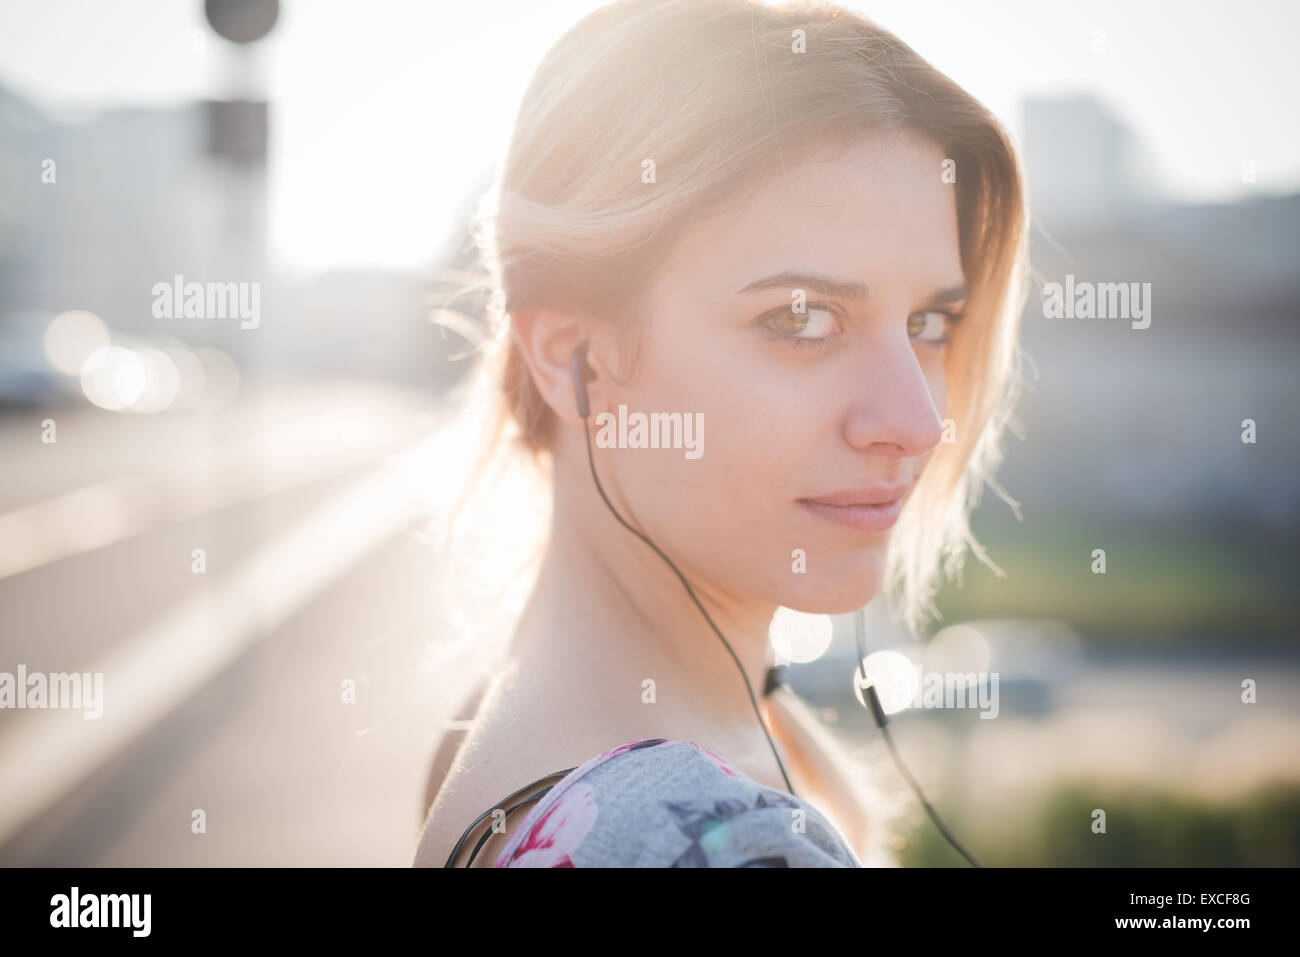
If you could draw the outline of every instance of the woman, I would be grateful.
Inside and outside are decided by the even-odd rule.
[[[467,703],[468,733],[439,749],[416,864],[463,866],[481,840],[472,866],[858,866],[874,827],[850,769],[808,708],[768,678],[768,628],[778,607],[826,615],[859,609],[884,588],[914,631],[926,623],[942,559],[953,573],[971,539],[967,514],[998,459],[998,440],[1015,397],[1025,209],[1018,160],[1005,132],[982,106],[886,31],[839,7],[729,0],[631,0],[597,9],[557,41],[529,84],[480,245],[494,286],[501,399],[518,443],[550,466],[553,512],[545,554],[504,664]],[[539,803],[504,814],[517,800],[542,794]]]

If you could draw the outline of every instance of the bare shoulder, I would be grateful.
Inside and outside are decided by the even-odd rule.
[[[548,772],[532,773],[525,769],[516,777],[500,765],[501,743],[492,744],[494,736],[489,732],[476,739],[467,739],[436,798],[423,826],[413,865],[442,867],[464,834],[465,840],[456,858],[456,866],[462,866],[482,838],[487,835],[471,866],[490,867],[506,844],[510,831],[502,826],[502,813],[512,804],[507,798],[517,801],[533,796],[545,787],[541,784],[515,795],[520,788],[538,779]],[[504,823],[517,825],[526,811],[515,811]]]
[[[427,817],[465,741],[467,734],[479,712],[489,684],[489,679],[484,676],[464,700],[448,721],[436,746],[428,767],[424,799],[421,806],[421,822]]]
[[[467,723],[467,729],[448,732],[439,744],[432,762],[426,792],[426,813],[415,855],[414,866],[443,866],[461,836],[484,811],[489,811],[510,791],[498,771],[503,755],[499,730],[499,703],[504,675],[481,683],[455,716],[458,721]],[[493,846],[498,841],[495,835],[488,839],[475,861],[477,867],[491,864]],[[485,828],[473,828],[469,845],[471,850]]]
[[[464,833],[467,837],[455,863],[462,867],[482,836],[488,835],[474,862],[474,867],[490,867],[507,843],[514,827],[527,815],[527,806],[512,813],[503,825],[500,814],[492,814],[540,792],[558,779],[540,780],[580,762],[582,744],[551,733],[544,722],[528,719],[529,710],[519,708],[512,674],[507,671],[488,684],[476,716],[447,769],[423,824],[413,865],[442,867]],[[485,819],[471,827],[481,816]]]

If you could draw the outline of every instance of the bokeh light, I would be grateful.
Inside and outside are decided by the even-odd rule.
[[[769,630],[769,638],[777,654],[793,663],[806,663],[820,658],[829,648],[833,631],[832,621],[827,615],[807,614],[783,607],[778,609]]]
[[[80,378],[83,392],[92,403],[102,408],[113,411],[121,411],[137,400],[146,386],[147,376],[145,366],[136,353],[121,346],[107,346],[92,353],[85,361],[81,370]]]
[[[886,714],[895,714],[909,707],[915,696],[919,686],[919,678],[916,667],[906,655],[896,651],[887,650],[872,653],[864,659],[865,685],[856,669],[853,678],[854,692],[860,704],[867,707],[863,692],[864,686],[874,684],[882,706]]]
[[[203,379],[201,397],[194,407],[202,411],[219,411],[230,405],[239,390],[240,382],[240,375],[234,360],[226,353],[216,348],[202,348],[195,351],[194,356],[201,364]]]
[[[110,333],[102,319],[90,311],[74,310],[61,313],[52,320],[46,330],[43,341],[45,354],[51,363],[58,371],[71,376],[79,375],[87,359],[98,350],[108,346],[110,342]]]
[[[934,636],[926,647],[924,665],[927,672],[941,673],[948,676],[945,680],[958,686],[970,686],[976,679],[978,674],[990,672],[991,649],[984,635],[974,626],[967,624],[957,624],[943,629]]]
[[[162,411],[170,407],[175,400],[180,388],[180,375],[173,361],[162,351],[147,348],[139,350],[135,353],[141,362],[145,372],[145,385],[140,395],[129,407],[130,411],[149,413]]]

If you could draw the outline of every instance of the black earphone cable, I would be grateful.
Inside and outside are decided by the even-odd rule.
[[[591,475],[600,497],[610,512],[621,525],[647,545],[671,568],[710,627],[721,641],[739,670],[756,717],[791,794],[796,796],[781,758],[763,720],[750,682],[738,657],[697,596],[684,575],[666,554],[645,535],[625,520],[614,507],[605,492],[596,471],[590,436],[590,407],[584,381],[594,377],[586,363],[587,342],[583,341],[575,351],[570,364],[578,413],[583,420],[583,431]],[[864,695],[864,702],[881,732],[897,768],[911,787],[935,826],[950,844],[975,868],[983,867],[962,845],[943,823],[904,764],[888,729],[888,720],[873,683],[869,683],[865,673],[864,612],[860,608],[855,615],[855,636],[859,662],[854,674]],[[450,868],[472,830],[498,808],[493,808],[479,816],[464,832],[450,854],[444,867]],[[520,807],[540,799],[550,792],[552,786],[504,810],[504,818]],[[489,830],[480,837],[465,866],[469,867],[493,831]],[[500,803],[505,805],[541,782],[536,781],[519,789]],[[768,685],[775,681],[778,669],[768,669]],[[577,768],[551,774],[563,778]]]
[[[860,608],[855,615],[855,637],[858,653],[858,666],[855,670],[869,710],[882,733],[887,746],[899,771],[909,784],[936,827],[954,848],[975,868],[983,867],[969,851],[968,852],[942,822],[937,813],[925,797],[920,787],[903,762],[887,726],[887,716],[879,699],[874,683],[869,683],[865,675],[864,613]]]
[[[525,799],[504,810],[502,820],[507,822],[511,813],[522,807],[544,798],[552,789],[554,785],[533,796]],[[470,855],[465,867],[471,867],[480,850],[493,833],[492,829],[488,829],[481,836]]]
[[[740,672],[755,713],[791,794],[795,794],[775,746],[761,717],[750,683],[737,656],[696,595],[682,572],[650,539],[623,519],[609,500],[597,475],[591,446],[589,421],[590,407],[585,382],[595,377],[586,360],[588,344],[584,339],[576,348],[570,364],[577,410],[583,421],[583,431],[592,478],[604,503],[620,524],[650,547],[676,574],[702,615],[728,651]],[[912,788],[938,830],[973,867],[981,867],[977,859],[966,850],[943,823],[902,761],[887,727],[887,719],[873,684],[865,682],[865,651],[863,639],[863,611],[859,609],[856,620],[859,663],[854,675],[860,675],[869,709],[884,738],[897,767]]]
[[[771,736],[763,720],[751,685],[740,660],[694,592],[685,576],[665,553],[646,536],[626,521],[613,506],[602,487],[596,471],[591,444],[587,402],[580,405],[584,426],[583,430],[591,474],[601,498],[611,513],[621,525],[650,547],[675,573],[690,597],[711,628],[721,641],[739,670],[756,717],[770,747],[789,792],[797,797]]]
[[[518,789],[507,797],[496,806],[484,812],[468,826],[450,853],[443,868],[451,868],[455,860],[472,831],[502,805],[506,804],[548,778],[542,778]],[[485,841],[492,832],[490,828],[483,836],[478,843],[466,866],[470,865]],[[546,777],[565,777],[577,767],[550,774]],[[525,802],[520,802],[505,811],[505,816],[508,817],[509,813]],[[540,798],[550,791],[549,787],[534,797]]]

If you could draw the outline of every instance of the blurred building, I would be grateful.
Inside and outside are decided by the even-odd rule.
[[[1067,222],[1081,225],[1107,223],[1123,218],[1137,208],[1156,202],[1159,194],[1156,176],[1144,157],[1138,137],[1101,102],[1088,94],[1056,98],[1027,100],[1024,105],[1024,160],[1031,174],[1032,199],[1037,215],[1047,222]]]
[[[1300,485],[1292,476],[1300,455],[1300,435],[1292,426],[1295,372],[1300,346],[1300,196],[1260,196],[1234,203],[1186,205],[1165,200],[1156,188],[1140,143],[1096,101],[1075,97],[1031,102],[1025,108],[1025,157],[1031,192],[1033,281],[1023,325],[1031,386],[1020,405],[1027,441],[1010,440],[1002,479],[1009,492],[1039,514],[1067,503],[1085,513],[1151,518],[1193,516],[1202,523],[1227,518],[1293,525],[1300,520]],[[1139,330],[1123,319],[1050,319],[1044,317],[1042,285],[1066,278],[1097,283],[1150,283],[1151,325]],[[1257,422],[1257,443],[1241,443],[1244,419]]]
[[[265,179],[258,165],[238,167],[213,155],[209,148],[208,107],[201,103],[173,109],[115,109],[77,119],[55,119],[6,91],[0,91],[6,174],[5,205],[9,209],[0,243],[5,280],[1,303],[6,313],[84,308],[97,312],[113,328],[132,335],[170,334],[187,341],[219,343],[241,352],[239,337],[218,323],[191,323],[184,327],[162,327],[152,313],[152,285],[180,274],[199,281],[266,281]],[[43,162],[53,161],[54,182],[42,182]]]
[[[203,102],[167,109],[114,109],[78,117],[54,116],[0,86],[0,330],[11,358],[0,370],[0,392],[43,391],[42,375],[55,379],[43,365],[39,340],[53,315],[82,308],[101,316],[115,335],[146,344],[175,341],[191,348],[210,345],[232,356],[243,377],[323,374],[401,379],[441,387],[458,372],[440,360],[464,346],[427,321],[430,277],[417,274],[337,273],[287,284],[276,272],[267,250],[266,104]],[[260,318],[255,328],[235,318],[157,318],[153,312],[155,283],[173,284],[177,275],[185,282],[259,284]],[[53,160],[53,182],[42,182],[46,160]]]

